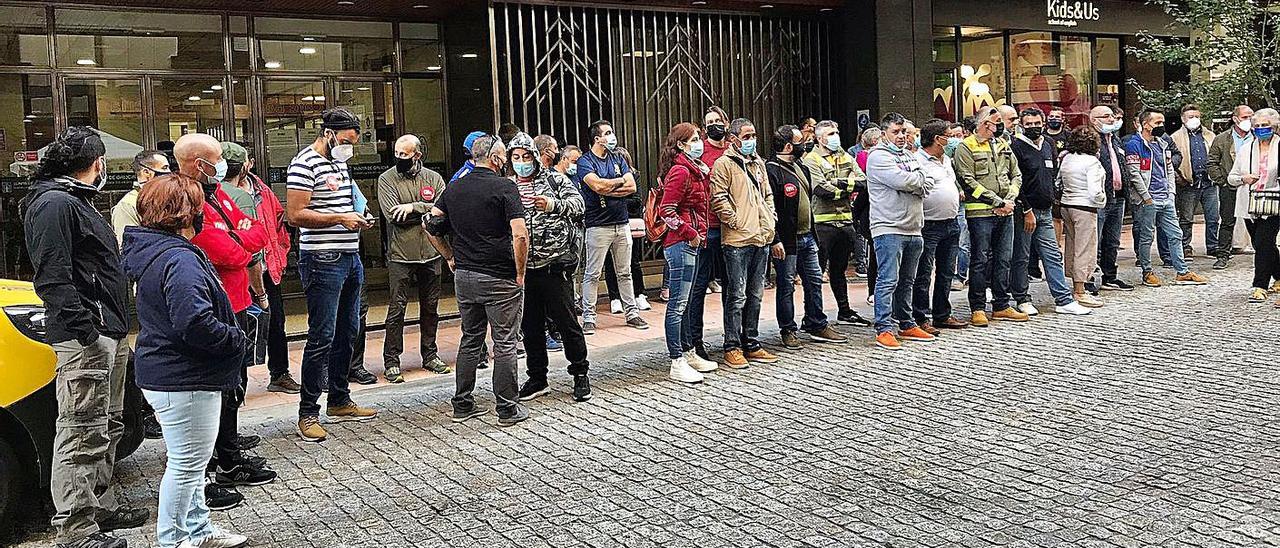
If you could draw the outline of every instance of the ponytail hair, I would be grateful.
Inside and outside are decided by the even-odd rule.
[[[72,176],[89,168],[106,153],[105,145],[95,129],[83,126],[72,126],[63,131],[46,148],[44,154],[31,176],[32,180],[46,180],[63,176]]]

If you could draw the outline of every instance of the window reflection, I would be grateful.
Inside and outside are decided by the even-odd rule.
[[[1057,36],[1048,32],[1026,32],[1012,35],[1010,43],[1011,59],[1010,65],[1012,102],[1020,109],[1034,106],[1046,112],[1053,108],[1062,108],[1070,126],[1082,125],[1092,104],[1093,89],[1092,82],[1092,44],[1087,38],[1068,36]]]
[[[11,66],[49,66],[49,61],[45,11],[43,7],[18,7],[0,6],[0,65]]]
[[[972,115],[983,107],[1003,105],[1006,97],[1004,53],[1004,37],[1000,31],[979,27],[961,27],[961,63],[959,70],[962,106],[962,117]]]
[[[141,82],[135,79],[66,80],[66,91],[68,126],[89,126],[98,129],[107,149],[107,163],[110,183],[132,183],[131,163],[134,155],[143,149],[143,131],[141,101]]]
[[[175,141],[183,135],[190,133],[206,133],[220,140],[225,140],[225,134],[223,110],[224,84],[223,79],[201,79],[199,80],[153,80],[152,92],[155,103],[154,116],[154,134],[157,141]]]
[[[265,70],[338,72],[345,71],[391,72],[394,68],[394,46],[391,23],[343,21],[340,26],[328,21],[274,18],[255,18],[255,31],[259,40],[258,67]]]
[[[59,67],[93,67],[133,69],[225,69],[223,50],[221,15],[139,12],[116,12],[95,10],[59,9],[56,13],[56,43]]]

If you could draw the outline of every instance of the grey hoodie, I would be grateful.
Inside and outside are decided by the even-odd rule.
[[[882,142],[869,152],[866,171],[870,206],[869,215],[872,237],[888,234],[910,235],[919,236],[924,224],[923,199],[932,188],[934,182],[925,175],[916,156],[906,150],[892,151]]]

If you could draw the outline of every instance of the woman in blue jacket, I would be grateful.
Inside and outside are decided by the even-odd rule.
[[[123,240],[123,260],[126,273],[137,286],[137,309],[140,326],[135,357],[136,380],[161,424],[168,460],[160,487],[156,537],[160,548],[195,546],[225,548],[242,546],[248,542],[244,536],[220,530],[211,523],[203,491],[206,466],[211,458],[218,429],[222,391],[238,388],[240,359],[249,342],[238,327],[230,303],[216,273],[201,250],[190,242],[202,225],[203,195],[198,181],[182,175],[169,175],[148,181],[138,196],[137,208],[142,226],[126,228]]]

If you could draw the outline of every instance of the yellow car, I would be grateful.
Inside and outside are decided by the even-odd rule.
[[[54,383],[56,356],[51,347],[45,343],[45,311],[30,282],[0,280],[0,349],[0,538],[4,529],[18,523],[18,515],[43,508],[45,504],[22,504],[21,501],[48,500],[49,473],[54,439],[57,406]],[[134,383],[133,364],[130,358],[125,395],[125,434],[118,444],[117,457],[123,458],[133,453],[144,439],[141,413],[142,395]]]

